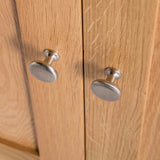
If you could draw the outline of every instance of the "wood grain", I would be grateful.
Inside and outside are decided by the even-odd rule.
[[[152,56],[153,34],[155,27],[155,19],[157,12],[157,8],[158,0],[136,0],[132,1],[124,0],[83,0],[84,34],[84,38],[85,88],[85,108],[86,130],[86,160],[135,160],[137,157],[140,139],[142,116],[143,110],[147,96],[147,86],[149,79],[149,74]],[[96,79],[105,78],[104,72],[104,68],[110,66],[121,70],[122,78],[118,81],[118,85],[122,93],[121,99],[115,102],[110,102],[104,101],[96,97],[92,92],[90,88],[92,81]]]
[[[154,49],[154,53],[152,61],[152,65],[150,75],[149,87],[148,94],[147,103],[145,108],[144,106],[144,118],[142,127],[141,142],[140,146],[138,159],[141,160],[160,160],[160,124],[159,126],[160,118],[160,90],[159,92],[160,85],[159,81],[160,77],[160,71],[159,73],[160,63],[160,16],[160,8],[159,10],[158,19],[155,37]]]
[[[16,149],[10,147],[6,145],[0,144],[0,159],[7,160],[37,160],[41,159],[37,156],[30,154],[26,152],[20,151]]]
[[[60,160],[84,160],[84,120],[83,97],[82,49],[82,36],[81,13],[81,2],[76,0],[64,1],[66,0],[41,0],[37,1],[31,0],[16,0],[18,14],[21,31],[24,55],[29,78],[30,92],[31,96],[37,132],[40,155],[41,160],[49,160],[53,159]],[[39,60],[44,59],[42,52],[46,48],[50,48],[57,51],[60,57],[59,61],[53,63],[53,67],[58,71],[58,78],[56,82],[52,83],[45,83],[38,80],[31,75],[28,70],[29,63],[34,60]]]
[[[27,91],[26,80],[25,72],[23,64],[23,59],[21,54],[20,47],[19,36],[17,30],[17,20],[15,10],[14,2],[10,0],[0,1],[1,5],[0,6],[0,51],[1,55],[0,60],[0,140],[7,141],[11,143],[16,143],[21,146],[30,150],[35,150],[36,148],[35,136],[34,133],[32,116],[31,115],[29,99]]]

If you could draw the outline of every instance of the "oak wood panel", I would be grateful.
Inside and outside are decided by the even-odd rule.
[[[86,159],[89,160],[135,160],[137,157],[140,139],[141,126],[143,109],[145,105],[148,80],[149,80],[149,74],[152,55],[152,41],[155,23],[155,19],[157,12],[157,8],[158,0],[136,0],[132,1],[124,0],[83,0],[84,34],[84,40],[85,90],[85,108],[86,130]],[[104,101],[96,97],[92,92],[90,88],[92,81],[96,79],[105,78],[104,72],[104,68],[110,66],[121,70],[122,78],[118,81],[118,85],[122,93],[121,99],[115,102],[110,102]]]
[[[76,0],[64,1],[66,0],[41,0],[37,1],[31,0],[16,0],[18,14],[22,37],[23,49],[29,80],[30,90],[36,126],[37,131],[40,156],[42,160],[49,160],[53,159],[60,160],[66,159],[71,160],[84,160],[84,120],[83,97],[82,55],[82,36],[81,13],[81,2]],[[56,82],[52,83],[45,83],[38,80],[31,75],[28,70],[29,63],[34,60],[45,59],[41,52],[46,48],[50,48],[59,52],[60,60],[53,63],[53,67],[58,71],[58,78]]]
[[[160,85],[159,81],[160,77],[160,71],[159,73],[160,63],[160,16],[160,8],[159,11],[157,25],[155,37],[154,48],[154,53],[152,61],[152,65],[150,74],[150,78],[149,85],[147,102],[146,106],[144,109],[144,118],[142,127],[141,142],[140,146],[138,159],[141,160],[159,160],[160,158],[160,124],[159,126],[160,118],[160,90],[159,92]]]
[[[37,160],[41,159],[39,157],[23,151],[18,150],[14,148],[12,148],[6,145],[2,144],[0,144],[0,159],[5,160]]]
[[[10,0],[0,1],[0,51],[1,55],[0,60],[0,142],[8,142],[16,144],[22,146],[22,148],[28,149],[31,151],[36,149],[36,144],[35,139],[33,122],[31,114],[29,99],[27,91],[26,80],[25,72],[23,62],[23,58],[21,54],[20,49],[19,35],[17,29],[17,20],[15,7],[14,2]]]

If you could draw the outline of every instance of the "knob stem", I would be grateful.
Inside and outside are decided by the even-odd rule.
[[[50,65],[51,65],[53,61],[53,57],[49,56],[45,58],[44,63]]]
[[[110,82],[114,83],[114,82],[116,78],[117,77],[113,74],[111,74],[107,76],[106,80]]]

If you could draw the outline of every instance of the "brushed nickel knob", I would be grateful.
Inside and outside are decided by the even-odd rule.
[[[95,95],[100,98],[107,101],[115,101],[119,99],[121,95],[121,91],[120,90],[114,82],[117,78],[117,80],[121,78],[121,74],[120,71],[114,68],[107,67],[104,71],[107,76],[106,80],[99,79],[92,82],[91,87],[92,90]]]
[[[49,49],[45,49],[43,52],[45,56],[46,57],[44,61],[39,61],[33,62],[29,65],[29,69],[32,75],[38,79],[45,82],[54,82],[57,78],[57,74],[56,70],[52,67],[51,66],[52,62],[54,61],[58,61],[59,59],[58,53],[54,51]]]

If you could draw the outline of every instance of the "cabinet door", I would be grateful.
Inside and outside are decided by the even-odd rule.
[[[0,143],[4,143],[17,148],[34,153],[37,149],[36,137],[35,133],[34,128],[33,118],[31,113],[32,107],[31,109],[30,99],[27,81],[26,71],[24,67],[24,59],[23,55],[20,50],[21,44],[19,37],[18,20],[17,18],[15,4],[10,0],[6,0],[4,1],[0,1],[0,60]],[[0,147],[1,149],[1,144]]]
[[[86,130],[86,160],[137,160],[137,157],[142,160],[150,159],[151,160],[156,160],[160,159],[159,153],[154,153],[159,151],[158,141],[160,144],[159,135],[159,129],[157,124],[159,117],[159,102],[158,97],[160,93],[156,88],[159,88],[158,81],[159,76],[156,69],[159,65],[158,59],[153,61],[153,67],[151,71],[151,66],[153,54],[154,40],[158,11],[159,0],[135,0],[131,1],[125,0],[83,0],[84,38],[84,60],[85,82],[85,108]],[[93,80],[98,79],[105,79],[104,68],[113,67],[121,70],[122,78],[118,81],[118,85],[122,93],[120,100],[113,102],[104,101],[96,97],[91,91],[90,86]],[[151,122],[151,117],[155,115],[155,119]],[[154,74],[158,77],[153,82]],[[150,83],[149,81],[150,73],[152,75]],[[149,150],[154,147],[156,150]],[[148,96],[150,100],[146,100]],[[156,135],[155,139],[152,138]]]
[[[16,0],[17,11],[19,22],[19,29],[21,34],[22,46],[21,52],[24,54],[25,61],[29,82],[31,99],[34,116],[36,127],[40,158],[43,160],[49,160],[54,159],[61,160],[65,159],[72,160],[82,160],[84,156],[84,124],[83,93],[82,59],[82,40],[81,9],[81,1],[73,0],[69,1],[61,0],[58,1],[54,0],[41,0],[37,1],[31,0]],[[43,54],[39,54],[46,48],[50,48],[57,51],[60,57],[59,61],[54,64],[54,68],[58,71],[58,79],[53,83],[45,83],[36,79],[29,73],[28,68],[30,62],[34,60],[39,60],[43,59]]]
[[[8,140],[10,142],[15,141],[16,145],[9,145],[20,150],[21,148],[17,147],[19,143],[32,149],[32,147],[34,151],[38,150],[38,157],[32,156],[7,147],[7,146],[0,145],[0,156],[8,160],[15,159],[28,159],[54,160],[52,159],[61,160],[84,160],[84,122],[83,87],[82,35],[81,6],[81,1],[73,0],[69,1],[61,0],[58,1],[54,0],[14,0],[16,1],[6,0],[0,4],[1,11],[0,16],[1,23],[0,26],[2,37],[0,38],[2,42],[5,42],[1,48],[2,55],[1,60],[2,73],[1,84],[3,85],[1,95],[5,98],[1,103],[4,107],[6,117],[8,125],[11,125],[11,129],[7,130],[5,124],[2,134],[0,131],[0,135],[3,139],[7,137],[6,133],[10,136]],[[45,59],[42,52],[46,47],[58,51],[60,59],[55,63],[53,67],[58,71],[58,78],[56,82],[52,83],[44,83],[33,77],[28,70],[29,64],[33,61]],[[9,130],[14,131],[13,136],[8,134]],[[17,133],[21,135],[21,139],[18,139]],[[35,126],[32,126],[33,118],[35,122]],[[4,123],[0,121],[0,128]],[[14,113],[18,116],[13,117]],[[34,128],[35,127],[36,133],[34,133]],[[1,120],[3,120],[1,115]]]
[[[140,143],[139,149],[138,160],[159,160],[160,158],[160,148],[159,143],[160,145],[160,127],[159,123],[160,121],[160,90],[159,92],[160,85],[159,81],[160,77],[160,70],[159,72],[160,64],[160,16],[160,9],[159,7],[157,23],[156,26],[154,39],[153,54],[150,72],[150,76],[148,88],[148,92],[146,104],[144,107],[141,132]]]

